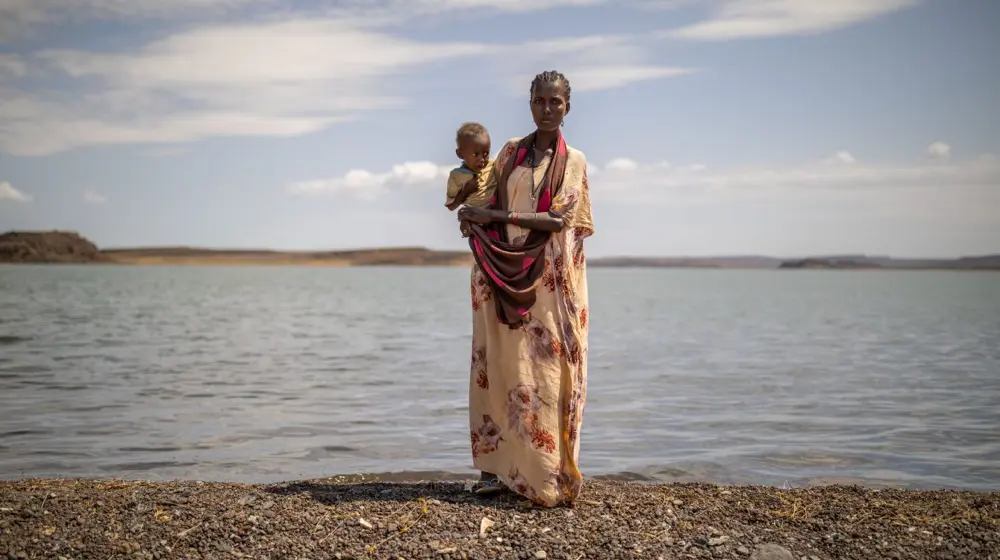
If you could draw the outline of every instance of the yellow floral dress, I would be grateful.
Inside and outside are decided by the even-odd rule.
[[[497,475],[508,487],[539,505],[552,506],[574,502],[582,489],[582,476],[578,467],[580,429],[586,396],[588,340],[588,299],[584,240],[593,233],[585,154],[569,147],[563,185],[552,201],[551,210],[563,217],[564,230],[552,234],[545,249],[545,268],[527,324],[514,330],[499,321],[490,285],[479,264],[473,266],[471,281],[473,328],[470,393],[470,418],[472,453],[476,469]],[[550,161],[547,157],[537,166],[533,183],[531,167],[515,167],[508,180],[508,209],[517,212],[535,212],[535,204],[531,197],[532,183],[539,184]],[[518,139],[507,142],[494,163],[497,177],[509,158],[514,155]],[[527,230],[509,224],[506,237],[516,245],[523,243]]]

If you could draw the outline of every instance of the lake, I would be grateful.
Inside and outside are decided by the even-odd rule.
[[[0,478],[102,476],[164,480],[184,478],[262,482],[356,473],[393,473],[398,480],[472,474],[466,408],[471,319],[466,268],[378,268],[46,266],[0,266]],[[591,315],[589,389],[582,438],[581,467],[586,475],[650,480],[793,485],[842,482],[927,488],[997,489],[1000,484],[1000,273],[911,271],[640,270],[595,268],[590,271]]]

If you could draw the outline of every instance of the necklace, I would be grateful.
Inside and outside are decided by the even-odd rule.
[[[542,186],[544,183],[544,178],[536,187],[535,176],[535,171],[537,167],[536,160],[536,148],[533,141],[530,151],[530,166],[531,188],[529,192],[529,198],[531,201],[533,208],[536,208],[536,201]]]

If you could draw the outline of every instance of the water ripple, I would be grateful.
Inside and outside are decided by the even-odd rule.
[[[373,269],[0,266],[0,476],[107,476],[262,481],[363,472],[398,478],[470,475],[467,418],[469,328],[468,271],[452,269]],[[1000,483],[1000,283],[994,273],[634,270],[591,270],[590,386],[580,463],[587,474],[621,479],[814,484],[860,482],[877,485],[995,489]]]

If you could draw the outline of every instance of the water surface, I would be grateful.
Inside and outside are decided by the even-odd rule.
[[[393,268],[2,266],[0,270],[0,476],[121,476],[131,478],[269,481],[360,472],[405,473],[404,477],[470,473],[467,409],[470,318],[467,269]],[[586,474],[654,479],[801,485],[828,481],[995,490],[1000,482],[1000,275],[986,272],[649,270],[591,269],[591,368],[580,463]]]

